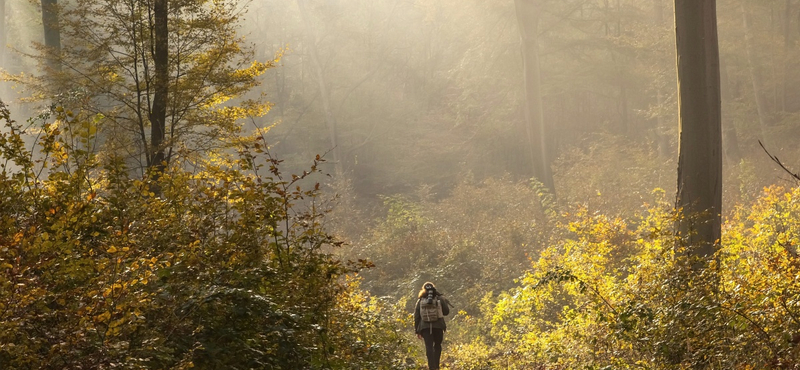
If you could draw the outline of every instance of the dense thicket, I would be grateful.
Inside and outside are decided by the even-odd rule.
[[[0,293],[0,363],[4,369],[199,368],[260,369],[345,369],[388,368],[402,363],[395,354],[406,351],[398,331],[405,318],[385,313],[382,305],[357,289],[357,281],[343,277],[364,268],[367,262],[345,263],[330,253],[340,243],[319,227],[325,210],[314,206],[319,186],[302,189],[303,179],[316,172],[316,162],[304,176],[284,176],[260,144],[240,147],[239,155],[230,160],[218,159],[200,171],[188,172],[172,166],[158,177],[159,195],[151,192],[153,178],[131,177],[123,155],[92,153],[99,117],[57,109],[54,122],[43,125],[36,148],[42,159],[34,159],[20,135],[25,132],[11,121],[6,107],[0,104],[0,117],[7,123],[0,139]]]

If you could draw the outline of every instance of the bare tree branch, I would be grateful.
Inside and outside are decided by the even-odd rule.
[[[776,163],[786,172],[792,176],[796,180],[800,181],[800,175],[797,174],[788,169],[778,158],[778,157],[771,154],[765,147],[763,143],[759,140],[758,142],[767,155]]]

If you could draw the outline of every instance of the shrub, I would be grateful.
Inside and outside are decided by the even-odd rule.
[[[702,269],[672,228],[676,218],[663,200],[632,224],[602,216],[576,212],[567,227],[571,235],[545,251],[522,280],[520,286],[501,296],[492,315],[495,344],[492,353],[513,353],[517,358],[510,368],[673,369],[698,368],[721,369],[800,368],[798,305],[798,262],[795,247],[799,236],[800,189],[786,190],[770,187],[752,208],[739,210],[726,224],[721,249]]]
[[[25,149],[21,128],[9,119],[7,110],[0,108],[8,129],[0,135],[0,150],[5,163],[0,179],[0,361],[10,369],[117,368],[344,369],[399,368],[387,354],[405,346],[403,339],[391,334],[398,323],[381,315],[384,307],[358,292],[356,285],[343,279],[349,274],[368,266],[368,262],[346,263],[334,258],[328,250],[340,244],[320,227],[324,213],[314,207],[319,185],[306,189],[301,186],[316,169],[316,163],[303,175],[284,178],[279,169],[280,161],[270,157],[260,140],[244,140],[238,158],[207,162],[193,173],[174,166],[159,174],[142,179],[132,178],[122,161],[112,153],[94,153],[96,125],[104,119],[58,110],[54,123],[42,126],[38,157]]]

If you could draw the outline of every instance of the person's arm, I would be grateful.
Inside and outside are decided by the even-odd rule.
[[[414,320],[414,329],[415,333],[418,333],[419,328],[419,324],[421,320],[420,307],[420,301],[419,298],[415,305]]]
[[[440,296],[440,298],[442,302],[442,313],[445,317],[446,316],[450,313],[450,309],[448,300],[443,296]]]

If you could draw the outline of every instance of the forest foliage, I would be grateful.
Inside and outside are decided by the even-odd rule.
[[[0,361],[4,368],[22,369],[107,368],[328,368],[353,369],[390,367],[397,346],[403,343],[397,334],[404,317],[383,313],[384,307],[358,288],[358,281],[347,277],[369,265],[365,262],[345,263],[330,253],[340,243],[319,226],[325,210],[315,203],[320,185],[307,186],[306,178],[317,171],[315,161],[303,176],[283,176],[276,161],[258,141],[240,147],[239,155],[208,161],[201,171],[190,172],[173,167],[158,177],[158,195],[153,192],[153,177],[131,177],[122,157],[109,153],[97,154],[88,149],[97,138],[95,125],[105,118],[56,108],[53,122],[42,125],[36,155],[26,148],[21,126],[12,122],[4,105],[0,111],[6,124],[0,142],[3,163],[0,229]],[[382,346],[358,338],[380,338]]]
[[[63,47],[57,54],[61,72],[43,63],[57,53],[29,40],[42,36],[24,27],[39,16],[32,3],[7,3],[10,39],[23,40],[2,61],[5,75],[27,99],[45,104],[43,114],[15,101],[13,108],[27,122],[17,124],[3,105],[0,114],[0,367],[14,369],[115,368],[142,369],[422,369],[425,359],[410,323],[415,293],[424,281],[434,281],[454,305],[445,340],[444,369],[800,369],[800,191],[795,183],[783,182],[758,141],[793,168],[798,157],[797,4],[796,0],[718,0],[725,160],[722,240],[717,253],[701,271],[677,225],[680,216],[674,207],[677,130],[674,40],[668,0],[540,0],[543,117],[550,127],[556,195],[532,178],[522,119],[522,70],[513,1],[455,0],[428,1],[318,0],[284,1],[170,0],[170,78],[168,147],[174,154],[161,172],[147,166],[149,115],[154,95],[152,1],[75,0],[61,3]],[[20,61],[32,55],[43,69],[32,73]],[[335,164],[329,159],[333,145],[341,156]],[[332,178],[324,176],[335,165],[343,169]]]
[[[767,187],[752,206],[738,208],[725,222],[720,250],[705,269],[697,270],[698,257],[691,254],[691,247],[675,228],[678,216],[663,190],[653,191],[650,202],[642,204],[636,217],[625,218],[597,212],[581,205],[556,209],[549,215],[519,217],[551,231],[544,234],[523,234],[512,226],[519,204],[495,202],[495,208],[462,202],[457,196],[439,203],[409,203],[400,210],[394,202],[389,217],[364,244],[384,246],[370,251],[379,267],[364,274],[366,287],[379,292],[391,291],[388,287],[409,291],[420,281],[435,278],[460,311],[450,320],[445,357],[449,369],[675,369],[696,368],[731,369],[796,368],[800,362],[800,287],[796,279],[800,265],[797,248],[800,236],[798,188]],[[519,198],[535,189],[510,182],[491,184],[496,193]],[[494,246],[487,251],[476,247],[467,255],[461,248],[478,237]],[[453,218],[481,223],[485,227],[475,230],[473,222],[449,223],[442,213],[453,214]],[[472,195],[486,191],[486,184],[467,186]],[[415,261],[409,271],[391,269],[396,263],[405,267],[409,260]],[[540,244],[510,246],[522,237]],[[506,229],[480,222],[490,217]],[[518,263],[527,248],[528,264]],[[513,286],[509,286],[509,275],[519,274]],[[467,210],[471,213],[466,218],[457,216]],[[405,215],[399,222],[391,214]]]
[[[752,206],[739,208],[725,224],[722,246],[713,265],[698,276],[675,228],[676,216],[662,191],[655,191],[636,217],[628,219],[594,212],[584,206],[565,211],[538,184],[520,184],[508,179],[462,183],[449,198],[437,202],[419,193],[418,198],[387,197],[388,217],[358,244],[366,246],[378,267],[354,277],[371,262],[345,263],[331,253],[341,243],[321,227],[325,213],[317,185],[302,188],[319,164],[314,162],[304,176],[284,176],[259,139],[243,145],[237,155],[209,160],[203,171],[189,172],[173,167],[159,177],[161,194],[153,194],[148,178],[132,178],[119,157],[88,151],[102,117],[56,109],[54,123],[44,124],[37,148],[44,156],[33,156],[20,136],[21,130],[3,110],[7,130],[0,141],[4,162],[2,184],[2,277],[0,359],[11,368],[298,368],[414,368],[419,349],[411,344],[407,298],[397,306],[362,291],[362,285],[381,295],[407,296],[420,280],[435,279],[460,310],[451,320],[445,361],[450,369],[535,368],[792,368],[798,361],[800,287],[796,282],[800,236],[800,194],[797,189],[767,188]]]

